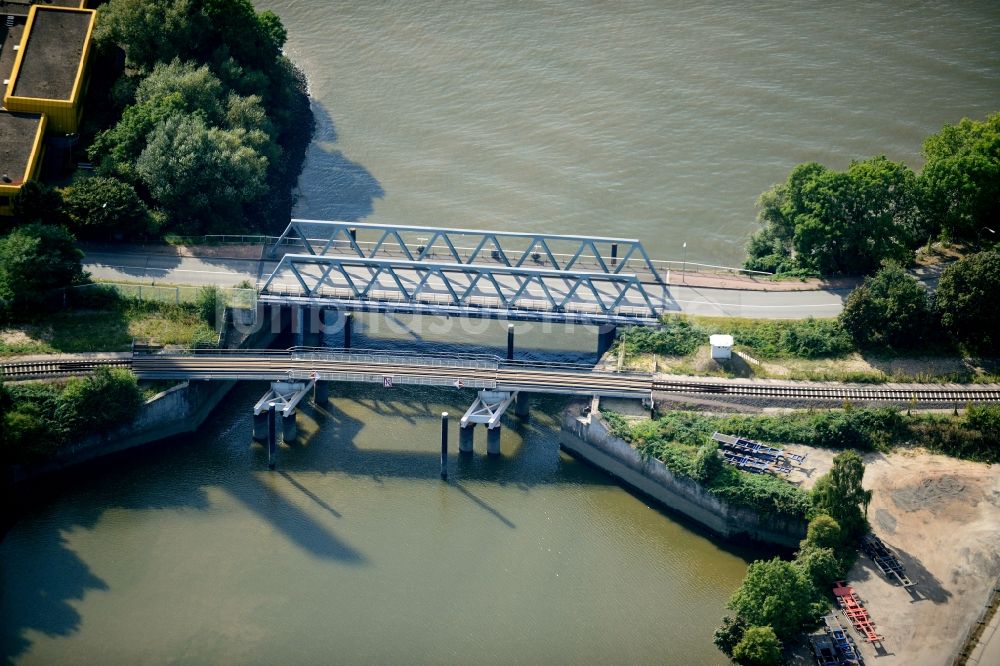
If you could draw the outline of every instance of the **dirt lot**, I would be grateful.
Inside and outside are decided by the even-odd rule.
[[[882,653],[859,641],[866,663],[882,666],[915,665],[938,666],[951,663],[971,624],[978,615],[1000,570],[1000,469],[932,454],[907,451],[889,455],[873,454],[866,456],[865,486],[874,491],[868,515],[874,532],[888,545],[896,550],[915,586],[909,590],[888,582],[869,559],[862,555],[850,573],[848,582],[859,593],[884,639]],[[830,456],[818,451],[806,458],[812,469],[805,486],[824,472]],[[813,663],[806,649],[799,649],[793,664]]]

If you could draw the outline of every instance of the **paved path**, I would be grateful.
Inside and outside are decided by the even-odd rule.
[[[849,285],[793,291],[770,289],[762,290],[760,284],[737,279],[727,279],[717,276],[697,276],[691,274],[684,277],[686,284],[676,284],[678,277],[673,275],[665,297],[672,303],[668,310],[696,315],[791,319],[814,317],[833,317],[839,313],[850,289]],[[268,276],[276,266],[275,261],[225,257],[184,256],[177,254],[152,254],[144,252],[108,251],[90,250],[84,258],[84,268],[97,280],[176,284],[234,286],[245,281],[254,283]]]

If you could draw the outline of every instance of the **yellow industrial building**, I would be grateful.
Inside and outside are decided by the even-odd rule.
[[[96,19],[96,11],[86,8],[86,0],[62,0],[41,5],[7,0],[3,5],[0,16],[0,74],[3,78],[3,108],[0,112],[0,215],[12,215],[11,200],[24,182],[38,177],[45,148],[44,135],[73,135],[78,129],[88,82],[92,34]]]

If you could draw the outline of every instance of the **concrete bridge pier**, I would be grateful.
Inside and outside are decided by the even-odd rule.
[[[317,380],[315,383],[314,394],[314,404],[323,404],[329,401],[329,383],[324,381]]]
[[[501,455],[501,447],[500,443],[501,439],[501,425],[497,425],[494,427],[487,426],[487,456],[497,456]]]
[[[527,419],[530,412],[530,396],[528,393],[521,391],[517,391],[515,398],[515,415],[523,419]]]
[[[459,452],[462,454],[471,454],[473,450],[474,432],[475,424],[470,423],[470,424],[461,426],[459,430]]]
[[[296,304],[291,307],[291,327],[293,338],[293,346],[305,346],[305,316],[304,309]]]
[[[255,413],[253,416],[253,423],[252,438],[256,441],[263,442],[267,440],[268,434],[268,412]]]
[[[598,334],[597,353],[599,357],[604,355],[612,346],[616,338],[617,332],[617,326],[612,324],[603,324],[599,326]]]
[[[297,438],[297,410],[291,410],[291,412],[283,414],[282,419],[282,442],[289,443],[293,441]]]
[[[267,416],[267,436],[268,458],[268,469],[274,470],[276,463],[277,438],[276,431],[276,406],[273,402],[268,405]]]

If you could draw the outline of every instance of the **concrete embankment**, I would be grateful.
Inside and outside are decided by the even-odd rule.
[[[132,423],[107,433],[87,436],[61,449],[53,459],[43,464],[27,467],[16,465],[8,469],[5,484],[21,484],[88,461],[179,435],[196,431],[236,383],[232,381],[213,381],[197,380],[183,382],[146,400]],[[268,347],[278,334],[264,327],[248,335],[239,346],[250,347]],[[270,321],[262,316],[260,321]]]
[[[562,447],[568,452],[607,472],[670,509],[686,516],[722,536],[733,539],[749,538],[755,541],[795,548],[805,536],[807,523],[803,520],[763,515],[746,508],[735,506],[713,495],[695,480],[675,475],[658,459],[646,459],[629,443],[613,435],[594,409],[586,414],[582,404],[573,404],[564,412],[560,440]]]

